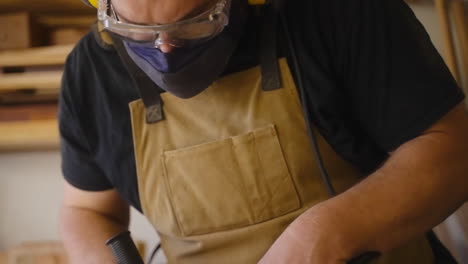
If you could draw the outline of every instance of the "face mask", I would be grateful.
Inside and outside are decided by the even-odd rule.
[[[139,68],[148,75],[153,82],[164,90],[180,98],[190,98],[200,93],[211,85],[225,69],[231,55],[234,51],[242,33],[246,17],[240,5],[239,1],[232,1],[229,25],[217,36],[213,39],[196,47],[175,49],[169,53],[163,53],[158,49],[124,41],[125,48],[128,54]]]
[[[133,42],[125,41],[125,45],[127,49],[127,52],[132,52],[136,56],[147,63],[156,70],[162,73],[175,73],[179,71],[186,65],[190,62],[194,60],[209,46],[210,42],[207,42],[197,46],[188,48],[177,48],[172,51],[168,53],[164,53],[160,50],[151,46],[143,44]]]

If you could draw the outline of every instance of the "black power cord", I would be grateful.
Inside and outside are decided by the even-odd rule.
[[[278,0],[279,4],[277,4],[278,11],[284,33],[286,35],[287,43],[295,72],[297,84],[303,109],[304,117],[306,122],[307,130],[315,156],[316,161],[320,171],[320,175],[330,197],[337,195],[324,164],[319,148],[316,135],[315,134],[311,123],[311,119],[308,110],[308,103],[305,97],[305,91],[301,72],[298,61],[296,52],[293,45],[291,36],[282,7],[283,0]],[[381,255],[379,252],[367,252],[348,261],[347,264],[364,264],[368,263]]]
[[[296,52],[293,45],[292,40],[289,29],[286,23],[286,19],[283,12],[279,11],[281,23],[285,36],[286,34],[287,43],[295,72],[296,77],[297,85],[299,92],[301,101],[304,111],[303,112],[307,127],[307,131],[312,144],[312,146],[315,156],[316,161],[320,171],[320,175],[329,195],[332,197],[336,195],[336,192],[330,180],[330,178],[324,164],[319,148],[316,135],[313,129],[312,130],[311,118],[308,111],[304,109],[308,109],[308,103],[305,97],[305,91],[303,83],[302,74],[299,66]]]
[[[148,260],[147,264],[151,264],[153,261],[157,253],[161,247],[161,245],[159,242],[152,251],[152,252]]]
[[[115,260],[117,264],[142,264],[144,263],[137,249],[135,244],[132,239],[129,231],[125,231],[118,234],[107,241],[105,245],[109,246],[114,256]]]

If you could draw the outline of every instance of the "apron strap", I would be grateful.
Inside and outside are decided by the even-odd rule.
[[[262,7],[263,9],[263,21],[260,32],[261,32],[260,41],[260,61],[262,76],[262,81],[261,83],[263,91],[270,91],[282,88],[282,86],[277,56],[277,33],[278,17],[277,8],[273,4],[269,4]]]
[[[130,73],[135,83],[145,107],[146,121],[149,124],[155,123],[164,120],[164,116],[161,97],[160,95],[163,91],[160,87],[155,84],[140,68],[136,65],[128,54],[121,39],[113,34],[110,33],[115,48],[120,57],[126,66],[127,69]]]

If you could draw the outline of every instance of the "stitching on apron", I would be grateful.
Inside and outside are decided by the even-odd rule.
[[[259,165],[260,169],[261,172],[265,171],[259,155],[257,144],[257,138],[254,132],[253,134],[253,143],[255,150],[255,154],[256,160]],[[265,203],[263,207],[263,208],[255,210],[258,212],[255,215],[256,219],[257,218],[263,214],[264,214],[265,209],[267,208],[269,204],[267,203]],[[270,203],[273,198],[272,195],[275,192],[271,192],[270,186],[267,183],[268,195],[268,196]],[[255,177],[259,177],[256,171],[255,176]],[[270,212],[270,216],[274,214]],[[270,211],[272,211],[270,207]]]
[[[232,138],[230,140],[230,144],[231,148],[230,148],[233,153],[234,159],[239,171],[242,171],[240,165],[238,158],[238,156],[235,151],[234,148],[235,147]],[[249,212],[252,216],[254,218],[253,221],[255,224],[256,220],[256,216],[253,211],[252,205],[247,198],[248,196],[247,194],[245,195],[242,195],[243,200],[249,205],[249,209],[248,207]],[[242,189],[244,193],[245,194],[246,187],[245,184],[244,180],[241,181],[244,188]],[[236,226],[236,224],[231,225],[234,226]],[[248,226],[247,224],[246,226]],[[230,228],[232,228],[231,226]]]
[[[301,209],[304,205],[303,204],[302,198],[297,188],[297,183],[295,179],[296,178],[292,176],[295,175],[292,173],[288,163],[286,159],[286,153],[285,153],[282,145],[280,139],[276,126],[273,126],[272,129],[276,139],[277,143],[285,164],[289,177],[291,180],[294,190],[295,190],[296,196],[299,202],[299,208],[297,209]]]
[[[172,214],[173,214],[176,221],[176,223],[180,233],[183,235],[181,236],[186,236],[185,232],[184,231],[181,227],[180,221],[178,218],[178,213],[176,213],[176,208],[174,207],[174,203],[172,198],[173,196],[172,189],[170,188],[167,169],[165,164],[166,156],[164,152],[162,152],[161,158],[160,162],[162,163],[163,171],[163,175],[166,191],[168,192],[168,196],[167,198],[169,201],[171,208]]]

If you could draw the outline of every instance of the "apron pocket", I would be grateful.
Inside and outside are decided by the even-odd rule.
[[[264,127],[245,134],[182,149],[167,151],[163,154],[164,173],[174,213],[183,236],[198,235],[238,228],[266,221],[286,214],[300,208],[300,202],[285,161],[274,125]]]

